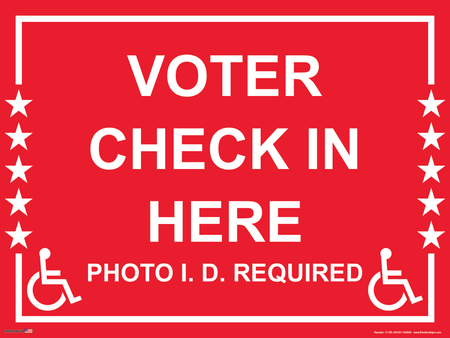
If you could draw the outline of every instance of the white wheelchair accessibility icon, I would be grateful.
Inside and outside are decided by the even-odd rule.
[[[388,270],[387,265],[387,260],[392,256],[392,252],[389,248],[385,248],[380,251],[382,271],[375,274],[372,278],[370,282],[368,287],[368,291],[369,297],[373,304],[380,309],[386,311],[393,311],[398,309],[404,305],[407,300],[407,298],[404,291],[399,301],[393,304],[388,305],[380,302],[376,297],[374,292],[376,284],[381,277],[383,285],[403,285],[410,300],[412,304],[422,301],[423,299],[421,296],[415,297],[411,287],[407,279],[392,279],[388,277],[395,276],[399,277],[403,274],[401,270]]]
[[[54,276],[60,276],[61,272],[58,270],[46,270],[46,260],[50,257],[51,253],[49,249],[44,248],[39,251],[40,261],[40,271],[36,272],[30,279],[27,286],[27,294],[30,301],[35,307],[41,310],[46,311],[52,311],[58,309],[65,302],[66,298],[63,292],[58,301],[52,304],[48,305],[40,303],[35,297],[33,291],[34,286],[37,280],[41,278],[42,285],[62,285],[68,297],[70,303],[72,304],[76,302],[81,301],[81,296],[74,297],[72,292],[66,279],[50,279],[47,277]]]

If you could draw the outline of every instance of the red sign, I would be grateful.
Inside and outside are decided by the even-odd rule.
[[[228,336],[240,331],[249,335],[368,336],[383,334],[448,334],[446,323],[449,210],[446,199],[449,184],[446,163],[448,118],[447,47],[448,19],[442,6],[411,9],[355,10],[302,9],[213,11],[179,10],[140,8],[64,10],[44,8],[24,10],[12,4],[2,12],[3,49],[1,86],[4,100],[0,117],[5,135],[0,149],[3,160],[2,247],[2,330],[7,333],[18,331],[46,336],[115,335],[137,335],[144,331],[153,335]]]

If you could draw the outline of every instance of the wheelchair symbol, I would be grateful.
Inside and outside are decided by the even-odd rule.
[[[33,291],[34,286],[37,280],[41,277],[41,283],[44,285],[62,285],[68,297],[70,303],[72,304],[76,302],[81,301],[81,296],[74,297],[68,283],[66,279],[49,279],[48,276],[60,276],[61,272],[58,270],[46,270],[46,260],[50,257],[51,253],[49,249],[44,248],[39,251],[40,261],[40,271],[36,272],[30,279],[27,286],[27,294],[30,301],[35,307],[41,310],[46,311],[52,311],[57,309],[62,306],[66,299],[66,298],[63,292],[58,301],[52,304],[47,305],[39,302],[35,297]]]
[[[411,287],[407,279],[390,279],[389,276],[401,276],[402,272],[401,270],[388,270],[387,265],[387,260],[392,256],[392,252],[389,248],[385,248],[380,251],[382,271],[375,274],[372,278],[370,282],[368,287],[368,291],[369,297],[373,304],[380,309],[386,311],[393,311],[398,309],[404,305],[407,300],[407,298],[404,291],[399,301],[393,304],[388,305],[380,302],[376,297],[374,292],[375,286],[378,281],[381,277],[383,285],[403,285],[410,300],[412,304],[422,301],[423,299],[421,296],[415,297]]]

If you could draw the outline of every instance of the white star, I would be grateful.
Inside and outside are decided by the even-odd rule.
[[[10,215],[13,215],[16,211],[21,210],[19,211],[23,212],[26,216],[27,214],[25,206],[28,202],[32,200],[31,198],[22,198],[21,194],[19,188],[18,190],[15,198],[11,198],[9,199],[7,198],[5,199],[13,205],[13,207]]]
[[[439,180],[438,174],[437,173],[445,166],[437,166],[434,164],[432,156],[431,155],[429,161],[428,165],[424,166],[417,166],[425,172],[425,174],[423,182],[427,181],[430,178],[434,178],[437,182],[441,182]]]
[[[430,145],[432,145],[439,149],[439,145],[437,140],[443,135],[445,134],[443,133],[435,133],[432,125],[430,122],[430,125],[429,129],[427,133],[417,133],[425,139],[425,141],[423,149],[427,148]]]
[[[18,90],[15,100],[4,100],[7,102],[11,105],[13,106],[13,108],[10,116],[12,116],[16,114],[18,112],[22,113],[25,116],[27,116],[25,108],[25,106],[31,102],[33,100],[22,100],[21,93],[20,95],[20,90]]]
[[[16,145],[20,145],[25,149],[27,149],[25,139],[31,135],[33,133],[23,133],[21,129],[19,122],[16,129],[17,130],[13,133],[6,133],[13,141],[10,149],[13,149]]]
[[[432,243],[433,244],[439,248],[440,248],[439,245],[437,238],[442,235],[445,231],[435,231],[433,225],[431,221],[430,224],[428,231],[418,231],[419,233],[420,234],[425,237],[425,241],[423,247],[424,248],[430,244]]]
[[[419,198],[420,201],[425,204],[425,207],[423,215],[424,215],[431,210],[435,212],[438,216],[439,215],[439,211],[437,205],[443,201],[445,199],[443,198],[435,198],[433,192],[431,188],[430,191],[428,198],[422,198],[424,199]]]
[[[425,110],[423,116],[425,116],[430,112],[431,112],[435,113],[438,117],[440,116],[437,108],[441,103],[445,101],[446,100],[435,100],[433,94],[431,90],[429,96],[427,100],[417,100],[425,106]]]
[[[24,181],[27,182],[26,175],[25,177],[25,172],[33,166],[23,166],[21,162],[19,155],[16,162],[17,163],[13,166],[5,166],[10,170],[11,170],[13,174],[10,182],[13,182],[16,178],[20,178]]]
[[[33,232],[31,231],[22,231],[21,226],[19,221],[18,223],[15,231],[5,231],[7,234],[13,238],[10,249],[11,248],[15,246],[15,245],[20,243],[21,244],[26,248],[27,248],[25,237],[26,237]]]

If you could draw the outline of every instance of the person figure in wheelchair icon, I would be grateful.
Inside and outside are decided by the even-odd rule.
[[[386,311],[393,311],[398,309],[406,303],[407,298],[403,292],[401,299],[395,303],[390,305],[385,304],[380,302],[376,297],[374,291],[377,282],[381,277],[383,285],[403,285],[409,298],[411,303],[414,304],[423,300],[422,296],[415,297],[411,287],[407,279],[401,279],[389,278],[392,277],[399,277],[403,274],[401,270],[388,270],[387,264],[387,260],[392,256],[392,252],[389,248],[385,248],[380,251],[381,261],[381,269],[382,271],[375,274],[370,281],[368,289],[369,297],[373,304],[380,309]]]
[[[46,260],[50,257],[51,253],[49,249],[44,248],[39,251],[40,261],[40,271],[36,272],[30,279],[28,283],[27,290],[28,297],[31,303],[37,308],[44,311],[50,311],[54,310],[58,308],[65,302],[66,298],[63,292],[58,301],[52,304],[48,305],[40,303],[35,297],[33,291],[34,285],[40,277],[42,285],[62,285],[68,297],[70,303],[72,304],[82,300],[80,296],[74,297],[69,285],[66,279],[53,279],[47,277],[60,276],[61,272],[58,270],[47,270],[46,265]]]

